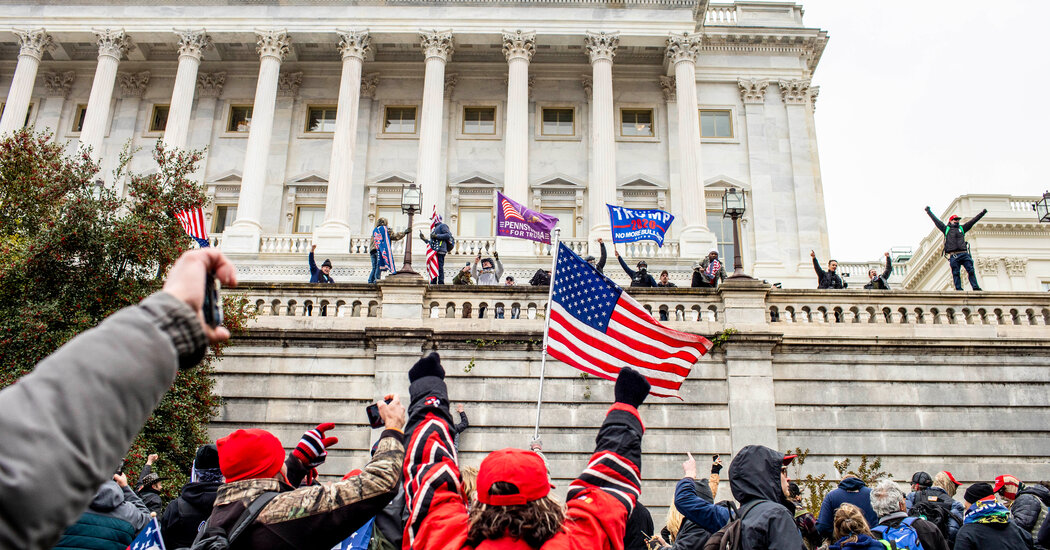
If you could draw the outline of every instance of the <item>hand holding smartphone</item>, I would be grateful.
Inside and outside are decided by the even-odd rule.
[[[222,324],[223,320],[222,301],[219,292],[219,284],[215,277],[214,272],[208,272],[206,277],[204,293],[204,299],[202,305],[202,314],[205,321],[210,327],[215,328]]]
[[[379,413],[378,403],[374,403],[366,407],[366,414],[370,427],[374,429],[380,428],[384,426],[384,422]],[[388,404],[392,402],[392,398],[388,397],[383,400]]]

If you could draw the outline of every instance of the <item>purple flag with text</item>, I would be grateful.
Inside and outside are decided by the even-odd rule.
[[[498,201],[497,230],[497,236],[508,236],[551,244],[551,233],[559,221],[553,216],[532,210],[508,198],[501,193],[497,192]]]

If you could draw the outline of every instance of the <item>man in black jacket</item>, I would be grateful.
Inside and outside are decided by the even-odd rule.
[[[604,266],[606,265],[607,255],[606,248],[602,238],[598,238],[597,241],[600,248],[600,257],[596,260],[593,255],[586,256],[585,261],[593,267],[600,273],[604,273]]]
[[[889,290],[888,282],[887,282],[892,272],[892,264],[889,252],[885,252],[886,264],[886,269],[880,276],[875,269],[869,269],[868,276],[870,280],[863,288],[869,290]]]
[[[437,216],[437,223],[432,229],[429,240],[426,238],[422,231],[419,232],[420,239],[430,247],[437,254],[438,268],[438,273],[437,277],[431,279],[430,284],[444,284],[444,268],[445,256],[451,251],[455,241],[447,224],[443,222],[440,216]]]
[[[152,471],[152,466],[159,457],[156,453],[148,455],[146,463],[140,473],[136,493],[149,510],[158,514],[163,510],[163,505],[160,493],[163,489],[163,482],[167,478],[162,478],[157,474]]]
[[[961,218],[957,215],[950,216],[947,225],[935,216],[928,205],[925,210],[936,226],[945,235],[943,253],[948,256],[955,290],[963,290],[960,275],[960,267],[966,269],[971,288],[975,291],[981,291],[976,279],[973,262],[965,238],[965,232],[969,231],[987,212],[987,208],[965,223],[960,223]]]
[[[811,250],[811,257],[813,261],[814,268],[818,278],[818,289],[843,289],[847,287],[847,283],[844,283],[837,273],[838,262],[833,259],[828,262],[828,270],[824,271],[820,266],[814,251]]]
[[[223,480],[219,465],[218,452],[214,444],[207,444],[198,448],[192,467],[190,482],[183,486],[179,497],[169,503],[160,518],[162,534],[166,548],[183,548],[191,546],[200,526],[211,514],[217,491]]]
[[[657,283],[653,276],[647,270],[647,262],[641,260],[636,263],[637,271],[630,269],[618,252],[614,250],[615,255],[625,273],[631,278],[631,287],[656,287]]]
[[[787,457],[775,450],[759,445],[749,445],[740,450],[729,467],[729,478],[731,491],[740,504],[742,548],[759,548],[771,550],[797,550],[803,547],[802,538],[794,522],[794,506],[786,499],[789,492],[785,462]]]

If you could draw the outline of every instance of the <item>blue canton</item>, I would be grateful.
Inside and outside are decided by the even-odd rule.
[[[554,301],[561,305],[574,318],[600,332],[604,333],[609,323],[610,317],[622,291],[617,285],[600,273],[562,243],[559,243],[558,254],[554,276],[552,293]]]

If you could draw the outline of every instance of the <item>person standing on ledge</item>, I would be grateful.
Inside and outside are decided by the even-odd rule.
[[[891,275],[892,269],[892,265],[889,252],[885,252],[886,264],[886,268],[881,276],[877,274],[877,270],[873,269],[869,269],[868,276],[870,281],[862,288],[869,290],[888,290],[889,288],[887,281]]]
[[[614,253],[623,270],[631,279],[630,287],[657,287],[656,281],[653,277],[647,270],[647,263],[643,260],[637,261],[637,271],[631,270],[615,248]]]
[[[311,275],[310,283],[334,283],[334,279],[330,275],[332,264],[329,259],[325,259],[320,268],[317,267],[314,257],[314,252],[317,246],[315,243],[311,248],[308,257],[308,263]]]
[[[925,209],[937,228],[945,234],[943,254],[948,257],[955,290],[963,290],[960,275],[960,267],[966,269],[970,286],[975,291],[981,290],[977,281],[974,269],[974,264],[970,254],[968,245],[965,240],[965,232],[969,231],[988,211],[985,209],[965,223],[960,223],[961,217],[957,215],[950,216],[947,225],[934,215],[929,205]]]
[[[847,287],[847,283],[844,283],[837,273],[837,269],[838,265],[837,261],[833,259],[829,261],[827,272],[821,268],[813,250],[812,249],[810,254],[813,261],[814,268],[818,278],[818,289],[843,289]]]

